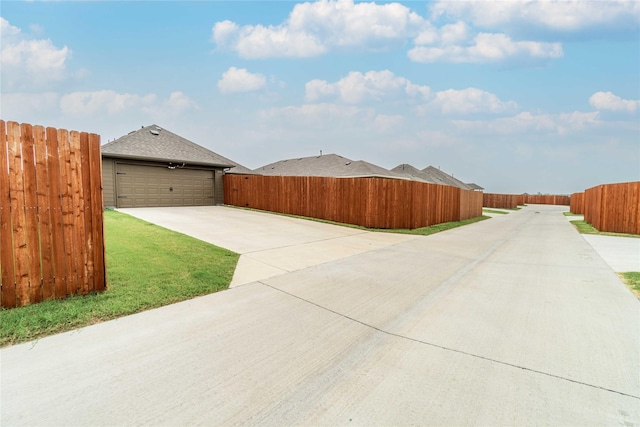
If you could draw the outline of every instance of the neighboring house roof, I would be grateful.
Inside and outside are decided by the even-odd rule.
[[[379,166],[360,160],[356,161],[334,154],[326,154],[326,155],[289,159],[275,162],[253,170],[256,174],[276,176],[313,176],[336,177],[376,177],[402,179],[410,179],[410,177],[390,171]]]
[[[422,172],[426,173],[429,177],[437,183],[457,187],[463,189],[469,190],[471,189],[468,185],[448,174],[432,166],[428,166],[428,167],[422,170]]]
[[[435,184],[439,183],[434,180],[426,173],[420,170],[409,164],[401,164],[390,170],[395,172],[410,176],[415,180],[418,180],[424,182]]]
[[[466,185],[470,187],[472,190],[476,190],[481,191],[485,189],[477,184],[473,183],[466,183]]]
[[[103,145],[101,148],[102,156],[129,159],[183,163],[198,165],[216,166],[224,168],[233,167],[244,167],[218,154],[154,124],[129,133],[129,134]]]

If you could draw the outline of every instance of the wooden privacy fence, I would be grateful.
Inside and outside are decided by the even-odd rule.
[[[0,121],[0,270],[1,306],[8,309],[45,300],[64,298],[71,295],[104,290],[106,285],[100,142],[98,135],[17,123]]]
[[[577,214],[584,214],[585,206],[584,202],[585,198],[584,196],[584,192],[575,193],[571,194],[570,199],[570,212]]]
[[[584,195],[584,213],[585,221],[589,223],[599,231],[608,232],[614,232],[636,234],[640,234],[640,182],[628,182],[630,183],[609,184],[601,185],[585,190]]]
[[[504,194],[483,193],[483,207],[493,208],[516,209],[518,206],[518,202],[521,197],[520,195]]]
[[[558,205],[569,206],[570,204],[569,196],[565,195],[525,195],[524,204],[537,204]]]
[[[417,228],[445,222],[462,220],[482,215],[482,193],[441,185],[404,180],[372,178],[341,178],[298,176],[270,176],[229,174],[224,176],[224,200],[225,204],[328,220],[374,228]]]

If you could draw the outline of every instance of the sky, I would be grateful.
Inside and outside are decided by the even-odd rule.
[[[333,153],[355,160],[364,160],[389,169],[405,162],[421,169],[431,165],[494,193],[570,194],[599,184],[640,180],[640,2],[634,0],[562,1],[445,1],[367,2],[339,1],[295,2],[286,1],[110,2],[48,1],[13,2],[0,1],[1,90],[0,119],[98,133],[103,144],[146,125],[156,124],[252,169],[280,160]]]

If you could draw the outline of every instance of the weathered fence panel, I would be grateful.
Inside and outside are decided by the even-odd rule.
[[[584,211],[585,221],[589,223],[599,231],[608,232],[614,232],[634,234],[640,234],[640,182],[630,182],[626,183],[610,184],[601,185],[585,190],[584,195]]]
[[[521,195],[504,194],[484,193],[483,198],[483,206],[489,208],[517,209],[518,203],[520,196]]]
[[[585,196],[584,192],[575,193],[571,194],[570,199],[570,212],[577,214],[584,214],[585,206],[584,202],[585,200]]]
[[[0,121],[0,305],[4,308],[12,308],[42,301],[103,290],[106,283],[101,166],[100,140],[98,135],[31,125]]]
[[[444,222],[466,219],[482,215],[482,193],[441,185],[404,180],[371,178],[342,178],[320,177],[240,175],[231,174],[224,177],[224,196],[225,204],[282,213],[292,214],[375,228],[417,228]]]
[[[525,204],[540,204],[555,205],[570,206],[570,200],[569,196],[565,195],[525,195]]]

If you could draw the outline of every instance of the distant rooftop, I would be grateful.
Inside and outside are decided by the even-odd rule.
[[[428,167],[422,170],[422,172],[427,174],[432,180],[436,181],[436,183],[446,185],[457,187],[463,189],[469,190],[471,189],[468,185],[463,182],[444,172],[439,169],[432,166],[428,166]]]
[[[326,154],[317,156],[298,158],[283,160],[260,167],[253,170],[256,174],[276,176],[313,176],[336,177],[375,177],[401,179],[410,180],[409,176],[391,171],[368,162],[360,160],[356,161],[334,154]]]
[[[199,165],[216,166],[224,168],[236,168],[250,174],[249,169],[229,159],[154,124],[139,129],[106,144],[101,147],[102,154],[111,157],[156,161],[166,161]]]

